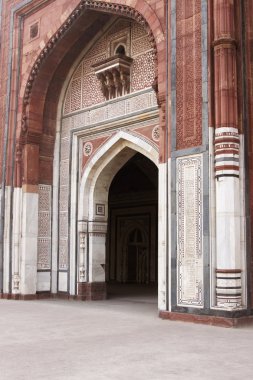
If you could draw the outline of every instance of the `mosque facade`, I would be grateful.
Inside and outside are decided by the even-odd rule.
[[[0,87],[0,165],[1,187],[0,258],[0,298],[21,300],[48,297],[63,297],[85,301],[106,299],[109,284],[127,284],[156,287],[158,296],[157,307],[160,318],[182,320],[227,326],[233,326],[251,321],[253,298],[253,257],[252,250],[253,178],[252,139],[253,111],[253,3],[249,0],[103,0],[0,0],[1,32],[0,59],[1,64]]]

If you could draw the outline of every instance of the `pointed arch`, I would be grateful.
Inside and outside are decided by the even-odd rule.
[[[125,131],[119,131],[100,148],[94,155],[87,165],[81,179],[79,197],[79,201],[78,220],[83,220],[88,219],[92,220],[95,216],[95,204],[101,202],[106,206],[105,220],[107,217],[108,192],[111,183],[115,175],[121,168],[132,156],[138,152],[149,158],[158,167],[159,157],[158,149],[140,137]]]

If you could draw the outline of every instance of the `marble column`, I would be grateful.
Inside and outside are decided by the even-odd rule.
[[[20,293],[23,295],[36,295],[37,275],[37,265],[38,243],[38,186],[39,164],[39,143],[28,143],[24,145],[23,154],[23,172],[22,195],[22,206],[21,229],[21,243],[20,286]]]
[[[22,187],[21,189],[22,177],[21,165],[22,157],[22,148],[18,143],[16,147],[15,168],[15,186],[13,192],[13,199],[14,197],[13,206],[13,261],[12,292],[17,295],[20,291],[20,253],[21,249],[20,245],[21,239],[21,231],[22,201]]]
[[[79,243],[79,283],[87,282],[87,247],[88,241],[87,237],[88,231],[88,225],[87,221],[79,221],[78,223]]]
[[[106,252],[106,244],[107,222],[99,221],[82,221],[78,223],[79,235],[79,271],[78,294],[78,298],[85,300],[102,300],[106,298],[105,268]]]
[[[214,87],[215,117],[215,166],[216,188],[216,306],[230,310],[242,307],[241,255],[240,248],[240,189],[239,166],[239,157],[240,143],[238,129],[237,80],[235,26],[235,4],[234,0],[214,0],[214,72],[215,80]]]

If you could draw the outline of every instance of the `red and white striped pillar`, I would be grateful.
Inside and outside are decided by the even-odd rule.
[[[237,80],[235,26],[235,7],[234,0],[214,0],[214,72],[215,80],[214,87],[215,91],[214,95],[215,111],[215,159],[216,205],[216,306],[230,310],[242,307],[242,263],[240,241],[241,240],[240,233],[240,189],[239,166],[240,142],[238,130],[238,115],[237,94],[238,90]]]

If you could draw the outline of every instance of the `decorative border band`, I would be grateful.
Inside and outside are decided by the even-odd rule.
[[[215,177],[228,176],[234,176],[239,177],[239,151],[240,143],[238,131],[236,128],[229,128],[224,127],[215,129]]]
[[[238,269],[227,270],[221,269],[216,269],[216,292],[217,306],[224,308],[237,308],[242,306],[242,271]]]

